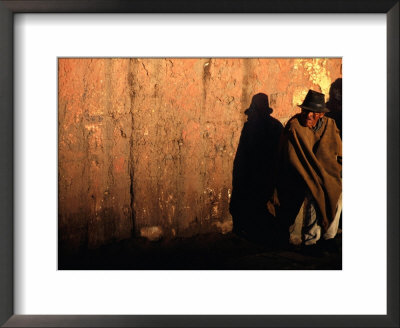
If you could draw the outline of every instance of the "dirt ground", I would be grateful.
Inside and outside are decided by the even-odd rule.
[[[104,246],[94,250],[86,250],[73,254],[59,254],[59,270],[66,270],[342,270],[342,238],[339,234],[331,244],[316,246],[295,248],[287,246],[274,247],[257,243],[247,240],[232,233],[224,234],[214,234],[198,235],[191,238],[185,238],[152,242],[142,238],[134,238]]]

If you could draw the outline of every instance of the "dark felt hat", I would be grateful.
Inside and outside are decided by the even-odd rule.
[[[321,93],[317,92],[313,90],[309,90],[302,104],[297,106],[303,109],[314,112],[319,112],[324,113],[329,112],[329,110],[325,105],[325,95]]]

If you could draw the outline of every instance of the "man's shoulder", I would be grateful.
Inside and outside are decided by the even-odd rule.
[[[299,120],[299,114],[295,114],[297,115],[292,116],[287,123],[286,122],[285,129],[286,131],[295,130],[299,128],[301,126]]]
[[[335,123],[335,120],[332,118],[326,115],[324,117],[325,121],[326,119],[327,124],[331,124]]]
[[[325,131],[332,131],[330,132],[340,134],[340,132],[337,126],[336,122],[333,118],[327,117],[325,114],[324,118],[325,124]]]
[[[325,115],[323,118],[326,123],[325,122],[326,128],[338,129],[336,123],[336,121],[332,118]]]

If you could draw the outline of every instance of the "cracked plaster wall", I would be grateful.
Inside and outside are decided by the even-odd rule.
[[[221,59],[65,59],[59,59],[59,236],[60,246],[65,249],[92,248],[117,240],[128,238],[133,234],[155,239],[162,237],[186,236],[211,231],[229,232],[231,228],[231,218],[228,210],[232,181],[232,167],[242,127],[246,119],[244,112],[249,106],[253,95],[262,92],[269,96],[272,115],[284,123],[300,109],[296,105],[301,103],[309,88],[329,94],[329,85],[341,76],[341,59]]]

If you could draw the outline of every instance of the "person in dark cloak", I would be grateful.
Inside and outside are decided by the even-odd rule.
[[[337,126],[340,132],[341,139],[342,137],[342,79],[338,77],[331,85],[329,93],[329,99],[327,103],[326,102],[326,106],[329,110],[328,114],[326,112],[326,116],[331,118],[334,119]]]

